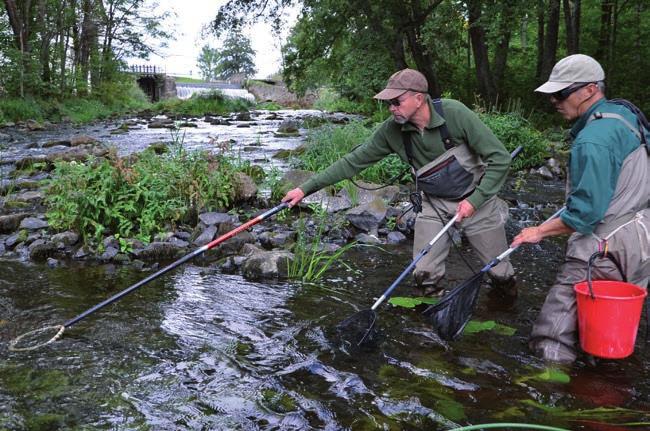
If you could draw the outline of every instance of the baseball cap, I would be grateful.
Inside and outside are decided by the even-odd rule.
[[[374,96],[375,99],[386,100],[394,99],[408,91],[424,93],[428,93],[428,84],[424,75],[420,72],[416,70],[407,68],[394,73],[389,79],[385,89]]]
[[[596,82],[605,80],[605,74],[603,69],[599,63],[591,57],[583,54],[575,54],[564,58],[557,62],[553,68],[547,82],[535,89],[535,91],[549,94],[557,92],[566,88],[575,83]]]

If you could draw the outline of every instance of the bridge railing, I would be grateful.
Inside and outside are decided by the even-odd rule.
[[[164,74],[164,70],[161,68],[154,65],[132,65],[126,67],[125,71],[138,74],[149,75]]]

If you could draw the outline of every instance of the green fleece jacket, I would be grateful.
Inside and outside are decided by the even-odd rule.
[[[395,153],[404,161],[409,162],[403,146],[402,131],[412,132],[413,160],[416,170],[438,157],[445,152],[439,129],[442,124],[446,123],[452,141],[456,146],[464,144],[468,145],[471,151],[476,152],[487,165],[485,173],[478,186],[467,199],[477,210],[487,200],[497,193],[505,181],[511,161],[510,155],[503,145],[476,114],[459,101],[448,99],[442,99],[444,118],[437,114],[429,98],[428,104],[431,115],[430,121],[421,132],[411,122],[401,125],[393,121],[392,117],[383,122],[370,139],[298,187],[307,195],[322,188],[350,178],[390,154]]]

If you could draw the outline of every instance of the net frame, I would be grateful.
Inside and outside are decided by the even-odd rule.
[[[63,334],[65,330],[65,325],[50,325],[33,330],[22,334],[10,341],[8,347],[10,351],[20,352],[21,351],[30,351],[39,349],[59,339]],[[36,336],[49,331],[53,331],[57,331],[53,337],[46,341],[29,347],[20,347],[20,342],[29,337]]]

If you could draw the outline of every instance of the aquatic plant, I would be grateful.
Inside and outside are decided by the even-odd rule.
[[[347,251],[356,245],[356,241],[347,244],[339,248],[333,252],[328,251],[322,248],[322,241],[327,223],[327,213],[318,205],[312,205],[311,207],[314,212],[313,220],[316,224],[315,234],[310,238],[307,232],[305,219],[301,217],[298,222],[297,237],[296,241],[293,246],[292,252],[294,255],[294,260],[287,262],[287,276],[291,279],[296,279],[306,282],[312,282],[320,279],[327,270],[336,262],[351,270],[353,270],[348,264],[341,260],[342,255]]]

